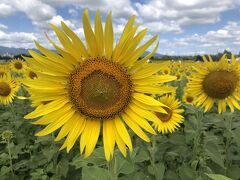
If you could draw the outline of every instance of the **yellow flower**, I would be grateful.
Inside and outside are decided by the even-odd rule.
[[[197,72],[191,74],[191,77],[187,78],[190,80],[187,86],[187,90],[192,93],[193,96],[196,97],[196,106],[204,107],[204,112],[209,111],[213,106],[215,102],[218,104],[218,112],[221,113],[226,111],[226,104],[230,107],[231,112],[234,112],[234,108],[240,109],[239,100],[240,102],[240,97],[239,93],[240,89],[240,82],[239,84],[240,76],[240,66],[233,56],[229,64],[227,60],[226,55],[223,55],[219,62],[213,62],[210,56],[208,61],[204,56],[204,62],[201,66],[193,67]]]
[[[171,69],[167,66],[163,67],[161,70],[162,74],[166,75],[170,75],[171,73]]]
[[[11,103],[13,100],[19,88],[19,83],[10,76],[7,76],[3,75],[5,76],[0,76],[0,103],[2,104],[6,104],[4,105]]]
[[[32,79],[36,79],[37,77],[37,73],[32,70],[29,68],[28,67],[24,73],[24,77],[27,78]]]
[[[184,96],[183,94],[182,100],[184,103],[194,105],[195,101],[195,97],[190,93],[185,90],[184,91]]]
[[[149,138],[142,129],[150,133],[155,134],[155,132],[148,121],[155,121],[157,118],[152,111],[167,112],[162,108],[166,105],[145,94],[155,94],[161,91],[161,83],[173,80],[175,76],[169,76],[165,79],[163,75],[156,75],[161,65],[146,62],[155,52],[158,46],[158,42],[152,52],[139,61],[138,60],[148,47],[152,45],[156,40],[157,36],[153,37],[144,44],[140,46],[138,46],[148,30],[145,29],[136,34],[137,28],[134,24],[134,16],[128,21],[118,42],[114,48],[114,39],[111,13],[108,14],[104,29],[103,30],[99,11],[97,11],[95,18],[94,31],[92,30],[88,10],[84,10],[82,18],[84,31],[86,42],[86,47],[73,31],[62,22],[62,30],[51,24],[63,47],[58,46],[48,37],[47,37],[59,53],[48,50],[36,42],[36,46],[43,55],[37,53],[31,50],[29,52],[33,58],[25,58],[32,69],[38,73],[38,78],[33,80],[25,80],[24,84],[28,86],[28,90],[35,105],[38,105],[36,109],[24,117],[28,119],[42,117],[33,124],[47,125],[47,127],[35,135],[40,136],[44,136],[51,133],[60,128],[60,130],[55,140],[58,141],[65,137],[65,141],[61,148],[62,149],[66,148],[68,153],[78,139],[80,140],[80,152],[86,157],[90,156],[94,149],[99,137],[102,126],[103,141],[105,156],[108,161],[113,157],[115,143],[124,156],[126,156],[126,145],[132,152],[132,143],[126,125],[132,129],[139,137],[148,142]],[[48,102],[46,105],[41,102]]]
[[[156,116],[160,119],[158,121],[154,121],[152,125],[157,131],[164,134],[169,132],[171,133],[175,131],[180,125],[183,121],[184,117],[181,115],[179,114],[183,113],[184,110],[183,109],[179,109],[180,105],[180,102],[172,96],[164,96],[159,99],[159,101],[162,103],[168,106],[169,107],[163,107],[167,112],[167,114],[159,112],[155,112]]]
[[[11,61],[10,67],[13,72],[18,73],[23,73],[26,69],[27,65],[26,62],[22,61],[24,60],[19,59],[15,59]]]

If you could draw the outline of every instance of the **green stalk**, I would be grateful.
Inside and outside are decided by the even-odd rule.
[[[13,165],[12,164],[12,158],[10,146],[10,142],[11,141],[7,140],[7,147],[9,156],[10,166],[12,177],[14,177]]]
[[[154,170],[154,174],[156,180],[157,178],[156,170],[157,171],[155,164],[155,155],[156,141],[156,136],[152,136],[152,144],[149,150],[150,154],[150,161],[152,166]]]
[[[226,170],[225,174],[227,177],[228,173],[227,175],[227,170],[228,170],[230,166],[231,168],[231,163],[232,163],[230,158],[229,157],[229,153],[231,145],[232,135],[232,116],[230,115],[231,116],[227,116],[226,119],[226,124],[225,122],[226,127],[225,132],[226,136],[225,149],[225,164]]]
[[[196,111],[196,122],[197,120],[196,134],[194,138],[193,151],[192,162],[194,162],[198,164],[199,168],[196,169],[198,176],[201,176],[203,172],[201,171],[203,170],[201,166],[202,166],[202,158],[204,149],[203,144],[204,139],[203,122],[202,123],[203,117],[203,111],[198,109]],[[195,166],[197,164],[193,165]],[[196,168],[198,166],[194,167]]]
[[[115,160],[116,162],[115,157],[113,157],[109,162],[109,168],[108,168],[110,175],[111,180],[118,180],[118,176],[116,170],[116,164]]]
[[[196,115],[197,124],[196,135],[194,138],[194,145],[193,149],[194,157],[198,156],[197,155],[198,150],[199,146],[200,139],[201,139],[202,130],[203,122],[202,124],[203,116],[203,112],[201,110],[197,110]]]

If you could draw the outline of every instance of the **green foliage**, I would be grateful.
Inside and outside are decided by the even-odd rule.
[[[185,111],[184,115],[185,121],[179,130],[172,134],[158,135],[151,138],[151,143],[147,143],[133,135],[134,150],[124,158],[116,148],[115,152],[114,167],[115,173],[120,180],[181,180],[192,180],[211,179],[224,180],[231,179],[235,180],[240,179],[240,115],[239,111],[232,113],[218,114],[215,109],[208,113],[203,114],[201,110],[189,105],[183,105]],[[63,142],[54,142],[55,134],[43,137],[35,137],[34,134],[39,131],[42,127],[34,125],[28,120],[24,120],[24,115],[32,111],[29,101],[15,99],[14,103],[10,106],[6,106],[0,105],[0,135],[4,132],[12,132],[11,137],[8,142],[2,138],[0,140],[0,179],[3,180],[15,179],[19,180],[28,179],[39,180],[37,179],[49,180],[67,179],[74,180],[110,180],[109,164],[105,159],[102,144],[100,141],[90,158],[84,158],[80,155],[78,142],[69,153],[58,150]],[[13,173],[11,172],[10,157],[12,161]],[[11,156],[9,156],[9,150],[10,148]]]

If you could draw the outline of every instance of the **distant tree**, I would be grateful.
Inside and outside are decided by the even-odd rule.
[[[229,51],[225,49],[223,53],[224,54],[226,54],[227,58],[230,59],[231,59],[232,53]]]

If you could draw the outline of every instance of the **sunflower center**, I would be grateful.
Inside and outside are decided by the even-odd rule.
[[[22,69],[22,63],[18,62],[17,61],[14,65],[16,69]]]
[[[0,82],[0,96],[8,96],[10,94],[11,90],[10,86],[8,86],[10,85],[4,82]]]
[[[82,114],[90,118],[95,118],[106,119],[111,118],[120,113],[126,108],[130,100],[131,95],[132,91],[132,82],[129,76],[126,71],[122,66],[118,64],[108,60],[102,57],[103,58],[90,58],[86,60],[81,64],[70,74],[69,79],[69,95],[70,99],[77,110]]]
[[[193,99],[193,97],[192,96],[188,96],[187,95],[186,100],[188,103],[192,103]]]
[[[162,107],[167,113],[168,114],[160,113],[161,112],[156,112],[156,116],[163,122],[167,122],[171,119],[172,115],[172,110],[171,109],[166,107]]]
[[[29,72],[29,76],[32,80],[33,79],[37,78],[37,74],[32,71]]]
[[[176,75],[177,79],[178,80],[179,80],[181,76],[178,74]]]
[[[164,74],[168,74],[170,72],[168,70],[164,70]]]
[[[223,99],[227,97],[233,93],[236,87],[239,80],[238,76],[233,72],[230,72],[222,70],[220,71],[216,71],[209,73],[203,81],[203,88],[206,94],[211,97],[214,98],[219,99]]]

